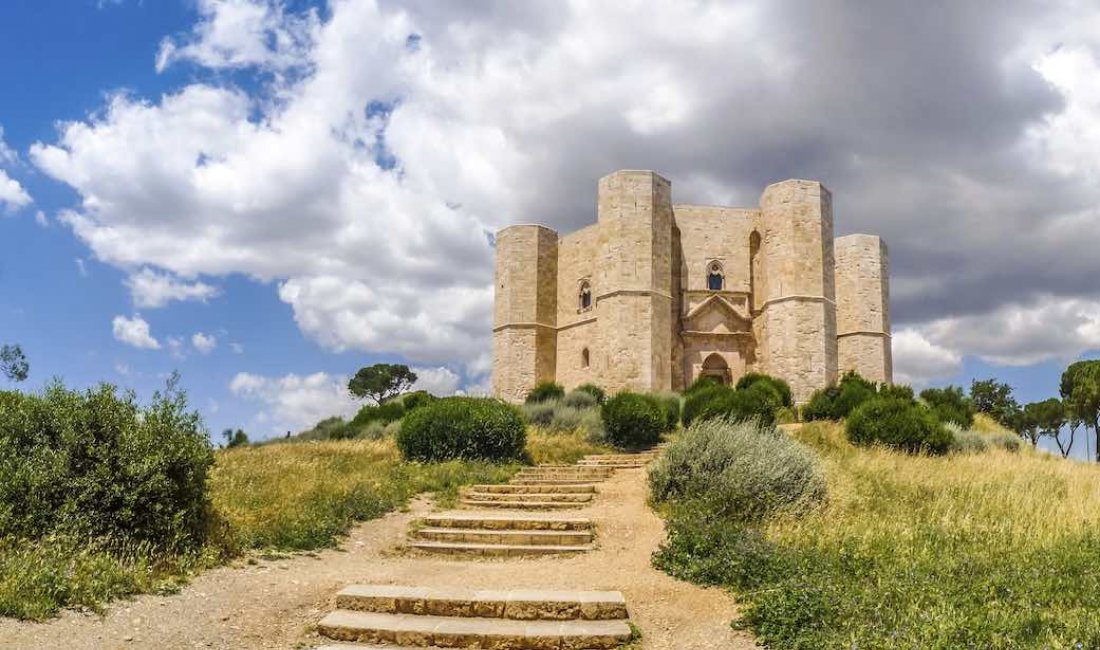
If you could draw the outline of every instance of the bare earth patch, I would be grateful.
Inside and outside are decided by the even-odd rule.
[[[409,512],[391,514],[354,528],[341,549],[220,568],[202,575],[176,595],[142,597],[113,604],[104,617],[67,611],[56,620],[42,624],[0,619],[0,646],[32,650],[82,650],[208,648],[246,650],[304,648],[322,644],[312,627],[332,606],[336,591],[349,584],[364,583],[509,589],[622,590],[633,621],[643,633],[641,647],[649,650],[721,648],[735,650],[756,647],[749,635],[730,629],[729,622],[738,615],[731,595],[719,589],[706,589],[676,580],[650,567],[650,555],[664,538],[663,522],[647,508],[643,469],[619,471],[614,478],[600,485],[600,494],[593,506],[566,512],[592,518],[598,525],[597,550],[571,557],[494,560],[468,560],[407,553],[402,548],[409,523],[431,507],[426,499],[415,502]]]

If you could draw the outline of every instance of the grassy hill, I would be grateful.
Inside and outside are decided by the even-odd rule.
[[[1100,648],[1100,467],[1062,459],[1026,448],[1016,452],[993,448],[981,453],[923,456],[849,445],[839,423],[812,423],[790,433],[817,452],[828,480],[828,500],[805,517],[776,519],[749,529],[736,524],[695,524],[693,547],[668,549],[656,559],[678,575],[731,586],[746,606],[742,624],[773,648]],[[701,557],[728,559],[722,565],[692,566]],[[997,426],[984,418],[974,429],[995,432]]]

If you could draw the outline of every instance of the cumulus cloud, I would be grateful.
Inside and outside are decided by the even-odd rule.
[[[136,314],[129,318],[121,315],[115,316],[112,322],[113,335],[116,340],[139,349],[160,349],[161,345],[151,334],[149,324],[140,315]]]
[[[455,394],[461,382],[460,376],[448,368],[442,367],[418,367],[411,369],[417,374],[417,380],[411,390],[424,390],[434,395],[441,396],[449,396]]]
[[[217,345],[217,339],[212,335],[205,334],[197,331],[191,338],[192,347],[201,354],[206,355],[213,351]]]
[[[918,331],[913,329],[903,329],[894,333],[892,340],[892,347],[894,370],[894,382],[917,385],[923,385],[935,380],[948,378],[962,371],[962,360],[959,354],[951,350],[945,349],[934,344]]]
[[[114,94],[101,112],[63,125],[56,142],[33,145],[30,158],[43,172],[75,188],[81,204],[60,218],[105,262],[127,270],[148,267],[186,278],[240,273],[276,284],[302,331],[330,348],[399,353],[420,364],[465,364],[466,376],[480,376],[489,346],[493,231],[509,223],[538,221],[568,231],[594,219],[595,179],[617,168],[655,168],[671,179],[679,202],[754,204],[765,184],[788,177],[821,178],[833,191],[838,234],[864,230],[884,235],[891,247],[899,373],[915,377],[946,371],[965,353],[1001,360],[1042,358],[1028,352],[1040,323],[1026,319],[1004,330],[994,347],[949,324],[1013,317],[1013,306],[1035,306],[1063,316],[1100,297],[1094,281],[1100,269],[1093,242],[1100,227],[1098,60],[1100,12],[1082,2],[1014,3],[991,13],[983,2],[955,2],[928,13],[904,4],[788,1],[661,3],[659,21],[646,3],[440,3],[342,0],[321,11],[292,12],[273,0],[201,0],[195,29],[166,39],[156,64],[193,66],[193,81],[156,99]],[[1090,340],[1080,335],[1059,349],[1076,349]]]
[[[238,397],[256,401],[263,405],[260,420],[266,422],[270,433],[302,430],[325,418],[333,416],[350,417],[357,411],[360,405],[348,392],[346,386],[347,378],[320,372],[307,375],[288,374],[281,377],[270,377],[244,372],[235,374],[229,385],[230,392]]]
[[[218,295],[218,288],[202,282],[186,282],[168,273],[161,273],[147,267],[128,277],[126,281],[135,308],[160,308],[174,301],[186,301],[190,300],[205,301]]]
[[[33,202],[30,196],[20,183],[10,177],[4,170],[0,168],[0,208],[5,212],[12,212],[28,205]],[[4,139],[4,131],[0,125],[0,166],[13,165],[20,161],[15,151],[8,146]]]

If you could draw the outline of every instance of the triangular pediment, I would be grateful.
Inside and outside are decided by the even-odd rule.
[[[713,295],[694,307],[683,319],[683,329],[687,332],[723,334],[721,333],[742,333],[751,331],[751,321],[748,316],[743,314],[727,300],[719,295]]]

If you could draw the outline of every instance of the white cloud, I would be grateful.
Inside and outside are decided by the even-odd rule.
[[[184,342],[182,338],[169,336],[166,341],[171,357],[176,360],[184,360],[186,356],[183,351],[184,349]]]
[[[256,417],[258,421],[266,423],[270,433],[280,433],[305,429],[325,418],[336,415],[347,418],[353,416],[361,405],[348,392],[346,386],[347,378],[320,372],[308,375],[287,374],[281,377],[268,377],[240,371],[232,380],[229,386],[230,390],[235,396],[260,402],[266,408]]]
[[[160,349],[160,343],[151,335],[149,325],[139,314],[129,318],[121,315],[115,316],[112,322],[113,335],[116,340],[139,349]]]
[[[186,282],[168,273],[159,273],[153,269],[146,267],[128,277],[126,281],[133,302],[136,308],[161,308],[173,301],[185,301],[194,300],[204,302],[220,294],[216,287],[198,281]]]
[[[461,380],[458,374],[448,368],[442,367],[417,367],[412,369],[417,376],[417,380],[411,390],[423,390],[438,396],[451,396],[457,391]]]
[[[192,346],[201,354],[206,355],[213,351],[217,344],[217,340],[213,335],[209,335],[199,332],[192,335],[191,340]]]
[[[79,258],[75,258],[75,263],[77,267],[79,273],[81,277],[88,277],[88,272],[86,266],[85,259],[77,257]]]
[[[4,170],[0,170],[0,205],[6,212],[11,212],[26,206],[32,203],[32,199],[19,182],[9,177]]]
[[[275,0],[198,0],[200,19],[190,34],[180,40],[169,38],[162,41],[156,62],[157,71],[162,71],[173,62],[187,60],[212,68],[237,68],[257,66],[279,70],[304,64],[319,22],[315,10],[299,15],[284,13],[282,2]]]
[[[231,350],[236,354],[243,354],[244,348],[242,344],[236,342],[232,342],[229,344]]]
[[[35,214],[34,218],[37,225],[44,228],[49,226],[49,222],[46,214],[42,210],[38,210]]]
[[[962,360],[960,355],[950,350],[939,347],[930,342],[917,330],[906,328],[894,333],[892,340],[892,350],[895,382],[920,386],[935,380],[947,378],[958,374],[962,369]]]

